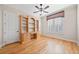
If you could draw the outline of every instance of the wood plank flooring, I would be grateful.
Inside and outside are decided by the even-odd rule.
[[[79,53],[79,48],[75,43],[71,42],[58,39],[53,39],[41,36],[41,37],[36,40],[36,39],[31,40],[27,39],[26,40],[24,44],[16,43],[11,44],[4,47],[0,49],[0,54],[62,54],[66,53],[67,55],[67,53],[72,54],[73,53],[74,54]]]

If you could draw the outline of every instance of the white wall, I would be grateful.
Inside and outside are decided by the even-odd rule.
[[[2,13],[0,9],[0,49],[2,46]]]
[[[19,15],[27,16],[27,14],[25,12],[21,11],[20,10],[13,7],[8,6],[4,4],[2,5],[0,5],[0,10],[8,10],[6,11],[17,13]]]
[[[45,35],[45,34],[49,33],[47,32],[48,30],[47,21],[45,16],[41,17],[40,19],[41,25],[40,23],[41,27],[40,25],[41,29],[40,27],[41,30],[41,33]]]
[[[67,7],[69,8],[65,8],[65,14],[64,18],[65,16],[64,21],[64,33],[63,33],[65,38],[69,39],[67,40],[75,41],[76,43],[77,39],[77,6],[75,5],[71,6]]]
[[[77,40],[78,38],[77,42],[79,46],[79,5],[77,5]]]
[[[3,18],[2,14],[3,16],[3,11],[6,11],[14,13],[18,15],[19,18],[19,15],[28,16],[22,11],[20,11],[11,7],[4,5],[0,5],[0,46],[1,48],[3,44],[2,43],[3,39],[3,35],[2,30],[3,32],[2,24]],[[16,42],[18,40],[17,38]],[[19,31],[18,29],[17,31]]]
[[[77,31],[76,33],[77,29],[77,26],[76,28],[77,24],[76,25],[77,21],[77,18],[76,20],[77,16],[76,13],[77,15],[77,6],[76,5],[72,5],[72,6],[67,7],[63,9],[61,9],[65,11],[65,12],[64,16],[65,14],[64,18],[64,26],[63,33],[62,34],[58,33],[60,34],[52,34],[52,35],[62,38],[67,39],[65,40],[76,42],[77,40]],[[41,18],[41,31],[44,35],[48,35],[47,32],[47,26],[46,17],[44,16],[42,17]]]

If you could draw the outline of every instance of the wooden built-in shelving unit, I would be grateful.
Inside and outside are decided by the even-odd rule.
[[[29,32],[35,32],[35,19],[34,18],[30,18],[29,22],[28,20],[28,26],[29,24],[28,28]]]
[[[23,42],[27,39],[35,39],[37,38],[38,24],[38,21],[33,18],[28,19],[30,18],[28,16],[26,17],[20,16],[20,43],[25,43]],[[28,37],[29,38],[27,38],[27,37]]]
[[[25,38],[28,31],[28,16],[26,17],[20,16],[20,43],[23,43]]]

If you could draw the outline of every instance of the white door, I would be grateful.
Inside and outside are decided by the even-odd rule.
[[[3,45],[15,42],[19,40],[19,16],[15,13],[14,13],[7,11],[3,11]]]

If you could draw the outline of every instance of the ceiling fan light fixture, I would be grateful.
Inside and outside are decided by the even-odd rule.
[[[40,7],[36,6],[35,7],[39,10],[32,13],[36,13],[40,12],[41,14],[39,15],[42,15],[42,13],[49,13],[46,11],[45,10],[49,8],[48,4],[47,6],[43,8],[43,6],[42,8],[43,4],[40,4]]]
[[[42,6],[42,4],[39,5]]]

